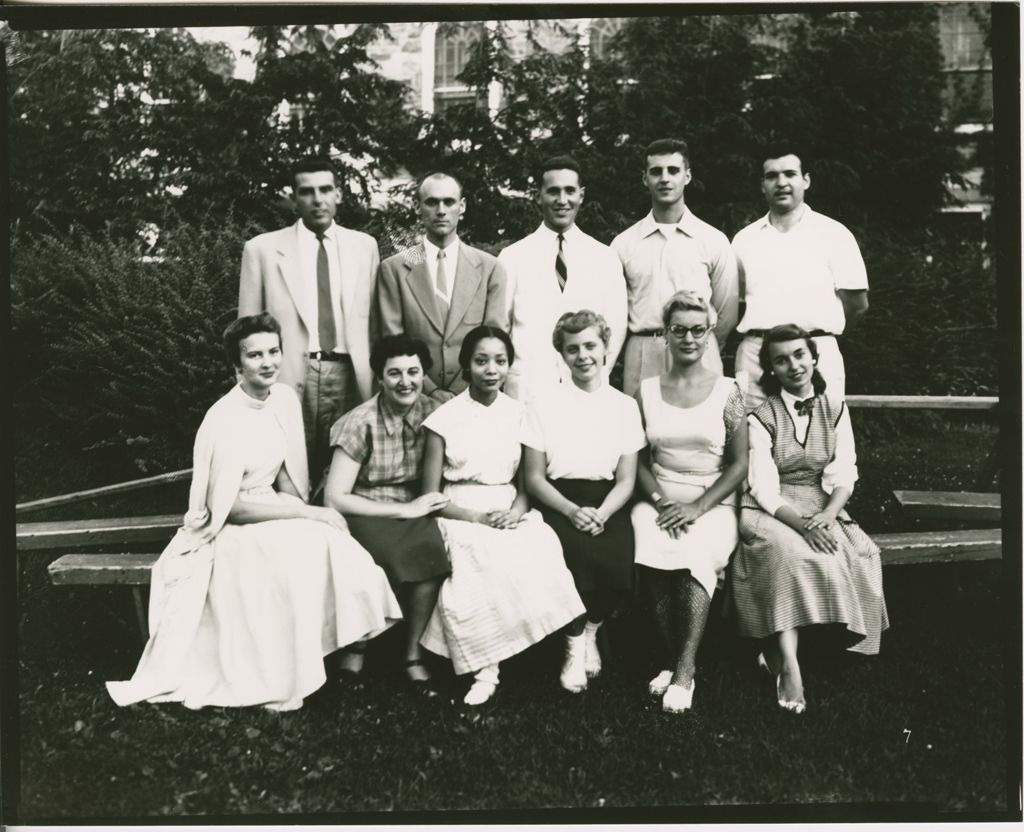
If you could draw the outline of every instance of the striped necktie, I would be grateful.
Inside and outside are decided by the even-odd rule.
[[[317,292],[318,332],[321,351],[330,352],[334,350],[336,345],[336,330],[331,298],[329,269],[327,252],[324,244],[325,236],[322,232],[316,234],[319,244],[317,256]]]
[[[555,270],[557,275],[560,291],[564,292],[567,281],[567,265],[563,251],[564,235],[560,232],[558,235],[558,249],[555,262]]]

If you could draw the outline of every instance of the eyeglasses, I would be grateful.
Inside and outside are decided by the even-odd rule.
[[[691,334],[695,340],[699,340],[705,336],[709,331],[709,327],[705,325],[700,325],[689,327],[676,324],[668,327],[667,331],[674,337],[681,340],[685,337],[687,333]]]

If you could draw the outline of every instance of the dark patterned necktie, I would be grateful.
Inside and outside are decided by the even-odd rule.
[[[317,238],[319,242],[317,257],[317,296],[318,318],[318,332],[321,351],[329,352],[334,350],[336,345],[336,331],[331,298],[329,269],[327,252],[324,241],[326,236],[322,233],[317,233]]]
[[[555,262],[555,270],[557,275],[560,291],[564,292],[567,281],[567,266],[563,250],[564,234],[558,233],[558,249]]]
[[[795,401],[795,409],[798,416],[810,416],[813,409],[813,405],[816,397],[812,395],[812,397],[802,400]]]

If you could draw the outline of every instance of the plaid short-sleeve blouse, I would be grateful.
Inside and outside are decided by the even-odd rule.
[[[409,411],[403,414],[394,409],[387,398],[378,393],[341,417],[332,427],[330,439],[332,446],[340,447],[353,459],[362,464],[353,489],[354,494],[378,501],[408,502],[419,494],[425,436],[421,423],[440,403],[422,394]]]

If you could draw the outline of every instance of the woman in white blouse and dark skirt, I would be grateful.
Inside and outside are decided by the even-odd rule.
[[[603,620],[631,594],[634,584],[634,537],[628,509],[635,485],[638,455],[646,442],[636,401],[605,384],[604,363],[611,330],[603,318],[590,310],[563,314],[556,324],[552,342],[571,371],[572,381],[554,386],[547,395],[535,399],[527,409],[524,462],[527,491],[537,500],[546,522],[554,529],[587,611],[567,627],[566,655],[559,681],[566,690],[579,693],[602,670],[596,635]]]
[[[848,650],[866,654],[878,653],[881,633],[888,626],[879,549],[844,510],[857,478],[856,455],[849,413],[843,402],[831,399],[817,370],[817,349],[806,331],[792,324],[774,327],[765,335],[759,358],[768,399],[749,416],[749,493],[744,495],[740,524],[740,545],[730,571],[730,586],[741,635],[766,640],[757,662],[775,676],[777,702],[782,709],[798,714],[806,710],[803,680],[797,654],[799,628],[820,624],[839,625]]]

